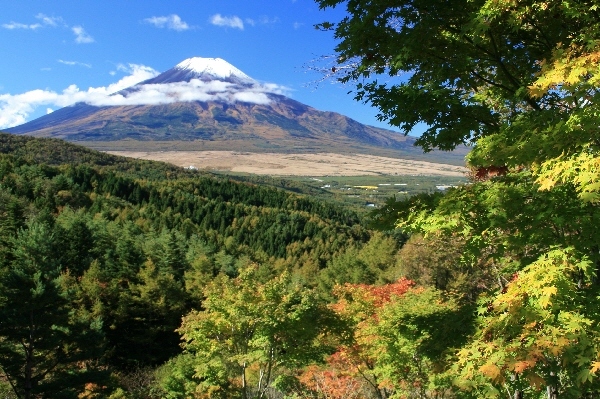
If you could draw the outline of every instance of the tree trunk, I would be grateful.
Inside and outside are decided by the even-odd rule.
[[[272,368],[273,363],[274,359],[274,351],[272,346],[269,351],[269,359],[267,367],[266,378],[261,371],[261,376],[259,380],[259,399],[265,398],[266,391],[270,383]],[[262,382],[264,377],[264,383]]]
[[[556,374],[555,372],[550,372],[550,378],[548,379],[550,382],[547,386],[547,399],[558,399],[558,393],[556,383],[557,383]]]
[[[523,399],[523,392],[518,389],[515,389],[513,396],[513,399]],[[514,373],[513,373],[510,378],[512,382],[514,382],[518,380],[518,374]],[[510,396],[510,392],[508,392],[509,394]]]
[[[595,263],[595,271],[594,282],[596,285],[600,285],[600,247],[596,246],[594,246],[592,250],[593,254],[592,255],[592,260],[594,256],[598,258],[595,259],[597,259]]]
[[[547,388],[547,398],[550,399],[558,399],[558,393],[556,387],[553,385],[548,385]]]
[[[242,381],[242,399],[248,399],[247,392],[247,387],[245,371],[246,367],[246,363],[244,362],[242,366],[242,371],[241,375]]]
[[[34,316],[33,311],[30,311],[30,315],[29,338],[27,344],[24,345],[25,354],[26,358],[25,371],[24,395],[24,399],[30,399],[32,394],[33,386],[34,349],[34,338],[33,334],[35,329],[34,322]]]

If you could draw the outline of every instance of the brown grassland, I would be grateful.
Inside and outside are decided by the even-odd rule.
[[[434,176],[464,176],[466,168],[460,166],[422,161],[401,159],[361,154],[350,154],[344,155],[332,153],[296,154],[266,153],[255,153],[231,151],[107,151],[112,154],[141,159],[167,162],[183,167],[194,167],[201,170],[205,170],[278,176],[358,176],[381,175],[411,175]]]

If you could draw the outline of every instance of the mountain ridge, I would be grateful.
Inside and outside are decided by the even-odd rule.
[[[229,143],[235,143],[236,149],[251,151],[262,149],[279,152],[352,152],[371,153],[400,151],[401,155],[422,153],[413,146],[415,139],[392,131],[362,124],[346,116],[333,112],[321,111],[285,96],[276,85],[261,84],[222,59],[194,57],[183,61],[172,68],[152,78],[113,94],[112,103],[121,105],[94,105],[79,103],[58,110],[22,125],[4,130],[10,133],[59,138],[95,147],[113,143],[110,149],[117,150],[121,141],[129,149],[144,149],[153,142],[179,142],[203,149],[221,149]]]

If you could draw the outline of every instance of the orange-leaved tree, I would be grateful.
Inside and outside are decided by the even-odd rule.
[[[348,339],[339,346],[337,352],[328,359],[330,391],[336,386],[348,387],[350,379],[361,380],[371,391],[370,395],[378,398],[409,397],[441,397],[451,389],[450,377],[446,373],[445,354],[452,348],[458,346],[460,338],[466,334],[465,326],[470,326],[461,317],[461,310],[453,300],[444,298],[441,292],[431,288],[416,288],[413,281],[401,277],[396,283],[383,285],[349,284],[337,286],[333,292],[337,300],[331,307],[350,326]]]

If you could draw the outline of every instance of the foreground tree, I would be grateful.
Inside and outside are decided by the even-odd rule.
[[[497,143],[501,151],[496,154],[485,152],[484,156],[495,156],[490,162],[505,160],[520,165],[524,159],[510,159],[519,153],[532,159],[560,155],[566,143],[551,131],[532,142],[531,133],[542,132],[552,126],[568,131],[578,127],[559,126],[575,114],[586,115],[582,110],[595,107],[597,67],[594,61],[598,50],[599,12],[593,2],[535,1],[517,2],[513,0],[491,1],[481,0],[465,2],[461,0],[438,2],[427,0],[389,2],[380,0],[347,1],[341,0],[316,0],[322,8],[344,5],[349,15],[339,23],[324,22],[320,27],[334,30],[338,40],[336,64],[333,69],[342,82],[357,82],[356,98],[371,103],[380,110],[380,118],[409,131],[418,123],[425,123],[429,127],[416,143],[427,149],[436,148],[451,149],[460,144],[491,136],[497,137],[484,142],[489,145]],[[378,80],[385,74],[400,78],[381,84]],[[552,152],[542,154],[533,150],[542,148]],[[575,148],[583,143],[578,140],[570,144]],[[558,143],[561,148],[552,148],[551,143]],[[590,135],[579,137],[589,142]]]
[[[57,263],[58,256],[51,228],[44,224],[33,222],[24,229],[20,229],[11,243],[13,260],[0,272],[0,370],[11,385],[18,398],[60,397],[74,398],[84,390],[85,383],[97,382],[102,373],[96,374],[96,361],[100,355],[102,341],[101,322],[83,309],[76,308],[72,282],[63,266]]]
[[[264,398],[278,376],[283,376],[283,372],[301,367],[313,361],[319,361],[323,355],[323,346],[316,341],[325,332],[326,312],[319,304],[313,292],[293,284],[288,273],[263,283],[259,282],[258,267],[250,266],[241,271],[239,277],[233,278],[221,275],[208,285],[204,291],[203,311],[194,311],[185,317],[179,331],[182,335],[184,350],[195,357],[195,377],[201,380],[194,390],[199,394],[212,397],[240,397],[245,399],[251,397]]]
[[[470,316],[452,300],[446,300],[439,290],[414,287],[413,281],[401,279],[394,283],[380,286],[360,284],[346,284],[335,288],[337,302],[331,306],[349,325],[350,339],[338,348],[337,352],[328,361],[336,373],[338,385],[352,381],[349,377],[365,381],[370,388],[371,396],[381,399],[390,398],[442,398],[452,393],[451,376],[446,373],[448,365],[444,357],[454,348],[459,347],[470,328]]]
[[[597,288],[582,289],[573,277],[581,272],[590,273],[595,268],[588,260],[575,265],[578,259],[572,259],[573,251],[555,250],[530,265],[514,276],[506,291],[494,297],[482,296],[479,311],[478,330],[469,344],[459,351],[454,369],[458,377],[456,381],[460,387],[481,397],[502,397],[507,390],[513,397],[563,397],[574,398],[595,397],[600,389],[600,384],[595,375],[600,367],[598,359],[598,337],[600,337]]]
[[[482,294],[478,331],[458,354],[456,372],[462,376],[459,385],[468,391],[494,395],[572,397],[591,394],[597,390],[599,319],[594,306],[600,280],[600,236],[596,227],[600,219],[600,128],[597,121],[600,114],[600,39],[600,11],[594,1],[487,0],[434,2],[426,0],[388,2],[380,0],[316,0],[321,7],[345,6],[349,16],[338,23],[321,23],[320,28],[333,29],[338,40],[336,63],[331,70],[343,82],[356,82],[356,99],[372,103],[380,110],[380,118],[409,132],[418,122],[428,125],[424,134],[416,142],[426,150],[455,148],[459,144],[473,145],[467,161],[473,170],[473,184],[450,191],[444,196],[415,198],[388,206],[380,215],[383,219],[396,218],[404,231],[423,234],[426,240],[459,239],[463,244],[460,268],[485,278],[473,293]]]

